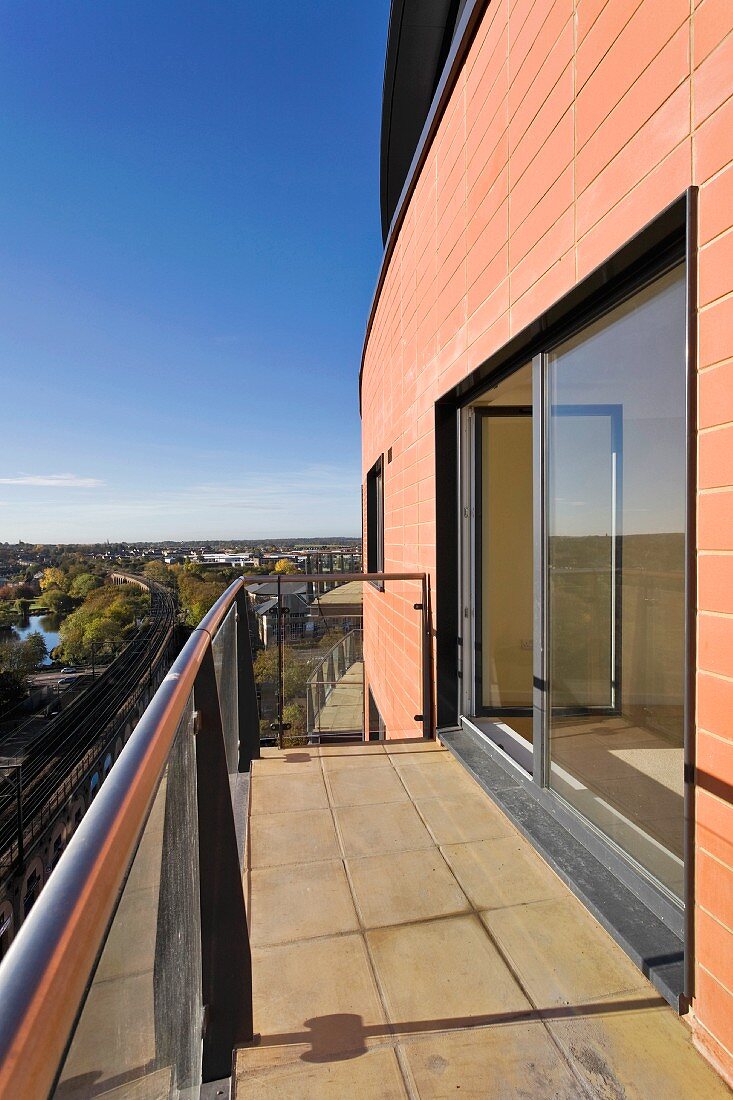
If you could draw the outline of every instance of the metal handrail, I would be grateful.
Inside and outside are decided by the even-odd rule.
[[[20,929],[2,964],[0,989],[3,1011],[0,1017],[0,1097],[46,1097],[51,1090],[131,864],[198,673],[215,634],[245,583],[240,579],[231,584],[194,631],[158,689],[68,845],[43,892]]]
[[[324,653],[318,665],[307,679],[307,683],[313,682],[319,671],[330,656],[334,654],[339,647],[343,645],[350,636],[363,631],[363,627],[359,626],[352,629],[345,634],[328,650]]]
[[[348,644],[357,634],[363,636],[363,627],[359,626],[349,631],[338,640],[325,654],[306,682],[307,691],[306,698],[306,727],[309,735],[315,727],[316,719],[331,696],[336,685],[340,682],[341,678],[331,681],[323,678],[323,669],[329,659],[333,659],[341,648],[348,649]],[[356,659],[348,665],[344,664],[344,673],[356,663]],[[320,692],[316,691],[319,687],[328,690],[323,691],[323,700],[319,701]],[[312,699],[315,688],[316,698],[315,703]]]
[[[345,573],[327,572],[329,573],[307,574],[298,573],[290,574],[277,573],[263,574],[247,574],[239,577],[245,584],[262,583],[279,580],[284,583],[320,582],[341,581],[389,582],[400,581],[418,581],[425,582],[426,574],[419,572],[391,573],[378,572],[360,573]]]

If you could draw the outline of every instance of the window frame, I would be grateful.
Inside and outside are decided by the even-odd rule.
[[[384,573],[384,455],[380,455],[367,474],[366,483],[366,527],[367,573]]]

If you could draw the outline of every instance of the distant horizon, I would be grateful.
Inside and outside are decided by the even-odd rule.
[[[318,542],[360,541],[363,537],[361,533],[355,534],[318,535],[308,534],[286,535],[220,536],[213,535],[205,536],[194,536],[187,538],[116,538],[63,540],[35,539],[1,540],[0,546],[8,547],[27,546],[102,546],[114,544],[131,545],[156,545],[165,544],[171,546],[198,543],[218,543],[301,542],[305,541]]]

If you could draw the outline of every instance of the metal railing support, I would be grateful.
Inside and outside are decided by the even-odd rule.
[[[199,828],[199,857],[202,957],[202,993],[205,1009],[202,1080],[209,1081],[228,1077],[232,1071],[232,1050],[253,1037],[252,979],[251,955],[226,756],[212,650],[210,646],[204,655],[194,686],[194,704],[197,714],[196,761]]]
[[[259,715],[254,674],[251,638],[249,626],[249,598],[247,592],[242,588],[236,597],[236,635],[238,678],[239,766],[239,772],[246,772],[250,770],[251,761],[260,757],[260,744]]]

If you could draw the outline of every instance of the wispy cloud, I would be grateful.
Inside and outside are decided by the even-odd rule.
[[[107,484],[99,492],[75,495],[73,509],[62,493],[54,492],[23,494],[24,500],[14,501],[3,512],[3,527],[9,542],[18,537],[37,542],[155,539],[291,537],[358,533],[361,523],[358,465],[307,464],[297,468],[278,469],[250,467],[224,477],[178,484],[158,484],[153,473],[148,486]]]
[[[24,474],[13,477],[0,477],[0,484],[7,485],[60,488],[93,488],[101,486],[105,483],[100,479],[88,477],[80,477],[74,474],[65,473],[61,474],[35,475]]]

